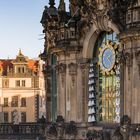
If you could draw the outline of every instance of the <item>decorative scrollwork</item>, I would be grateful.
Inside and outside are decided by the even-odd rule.
[[[48,132],[50,135],[57,136],[57,128],[55,123],[52,123],[49,128]]]
[[[128,52],[125,52],[124,55],[126,64],[128,67],[132,66],[132,64],[133,54]]]
[[[103,133],[102,131],[92,130],[93,131],[89,130],[86,135],[86,136],[88,140],[100,138],[98,139],[102,140],[103,136],[102,137]]]
[[[56,64],[56,69],[59,75],[60,72],[61,73],[65,73],[66,71],[66,64],[61,63],[57,65]]]
[[[71,75],[72,84],[74,87],[75,84],[77,72],[77,67],[79,66],[75,63],[71,63],[68,65],[69,69],[69,75]]]
[[[126,115],[125,115],[121,118],[120,123],[121,126],[120,127],[120,132],[123,137],[123,140],[128,140],[129,138],[130,133],[131,119]]]
[[[56,121],[58,123],[64,123],[64,119],[63,116],[59,115],[58,114]]]
[[[74,121],[70,121],[69,125],[68,123],[65,129],[65,133],[69,135],[76,135],[77,134],[77,130],[76,123]]]
[[[69,74],[72,75],[76,75],[77,73],[77,64],[75,63],[71,63],[68,65],[69,69]]]

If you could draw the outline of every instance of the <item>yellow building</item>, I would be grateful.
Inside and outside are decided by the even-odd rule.
[[[41,60],[37,60],[29,59],[22,54],[21,50],[20,50],[16,58],[17,59],[4,59],[0,60],[0,92],[1,114],[3,119],[0,120],[3,122],[11,122],[15,123],[24,122],[35,122],[40,118],[43,116],[45,117],[46,116],[45,101],[45,92],[44,77],[42,71],[43,65],[43,61]]]

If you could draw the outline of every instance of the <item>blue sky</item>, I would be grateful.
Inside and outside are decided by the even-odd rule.
[[[42,29],[43,29],[40,23],[40,21],[42,14],[45,5],[48,5],[49,1],[50,0],[1,0],[0,7],[0,59],[5,58],[3,59],[10,58],[14,58],[17,54],[19,49],[21,49],[24,55],[28,56],[31,58],[35,58],[39,55],[40,51],[43,51],[44,42],[42,33]],[[58,5],[59,0],[56,0],[56,5]]]

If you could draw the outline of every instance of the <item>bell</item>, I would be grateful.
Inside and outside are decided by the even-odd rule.
[[[92,73],[92,68],[90,68],[89,72]]]
[[[94,87],[92,85],[91,90],[92,91],[94,91]]]
[[[94,93],[92,93],[91,97],[94,98]]]
[[[88,85],[90,85],[91,84],[91,80],[89,80]]]
[[[93,99],[91,102],[92,107],[94,104],[95,106],[95,103]]]
[[[95,111],[94,106],[91,110],[91,113],[95,113]]]
[[[90,79],[92,77],[92,73],[90,73],[89,76]]]
[[[92,94],[90,92],[89,94],[89,99],[93,98],[92,97]]]
[[[91,91],[91,87],[89,87],[89,91]]]
[[[91,62],[90,67],[93,67],[93,63],[92,64]]]
[[[116,100],[116,104],[117,106],[120,105],[120,99],[118,97]]]
[[[91,114],[88,118],[88,122],[92,122],[92,119]]]
[[[93,71],[93,68],[90,68],[90,73],[94,72]]]
[[[91,118],[91,122],[95,122],[96,120],[95,121],[95,117],[94,114]]]
[[[120,107],[119,106],[115,108],[117,109],[115,110],[116,114],[120,114]]]
[[[88,106],[92,106],[92,101],[90,100],[89,99]]]
[[[90,79],[90,83],[93,84],[93,78],[91,81]]]
[[[89,107],[88,114],[92,114],[92,109],[90,108]]]

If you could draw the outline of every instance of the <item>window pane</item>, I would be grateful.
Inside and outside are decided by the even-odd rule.
[[[8,105],[8,98],[4,98],[4,107],[7,107]]]
[[[21,122],[24,123],[26,122],[26,112],[21,112]]]
[[[8,112],[4,112],[4,123],[8,123],[8,119],[9,115],[8,117]]]
[[[26,98],[21,98],[21,107],[26,107]]]
[[[20,87],[20,80],[17,80],[16,83],[16,87]]]
[[[18,96],[16,96],[12,97],[12,99],[11,106],[14,107],[18,107]]]
[[[22,87],[25,87],[25,80],[22,80]]]

